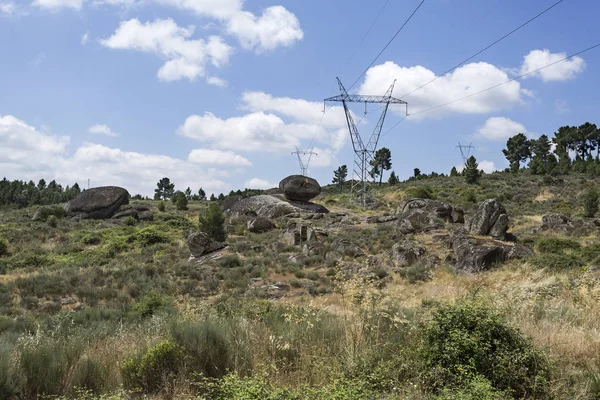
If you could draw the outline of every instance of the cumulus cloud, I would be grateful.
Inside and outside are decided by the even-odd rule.
[[[250,189],[267,189],[277,187],[278,185],[274,183],[272,183],[267,180],[262,179],[258,178],[253,178],[244,182],[244,187]]]
[[[223,88],[223,87],[227,87],[228,83],[227,81],[217,77],[212,76],[207,78],[207,83],[211,85],[217,86]]]
[[[265,9],[260,17],[246,11],[241,11],[235,14],[229,21],[227,27],[228,32],[236,36],[240,41],[242,47],[260,52],[273,50],[278,47],[288,47],[303,39],[303,33],[298,18],[282,6],[273,6]]]
[[[228,19],[230,18],[242,10],[243,0],[155,0],[157,3],[182,9],[192,11],[200,16],[210,17],[218,19]]]
[[[81,39],[80,43],[84,46],[86,45],[88,41],[89,34],[87,31],[86,33],[82,35]]]
[[[476,136],[495,141],[505,141],[509,138],[519,133],[527,134],[527,130],[524,125],[505,117],[492,117],[487,119],[485,123],[477,129]]]
[[[91,126],[88,130],[90,133],[114,137],[118,136],[118,133],[114,132],[106,125],[103,125],[98,124]]]
[[[496,167],[494,162],[492,161],[484,160],[480,162],[477,163],[479,164],[478,167],[486,173],[491,173],[497,170],[497,167]]]
[[[231,186],[218,178],[228,175],[226,171],[214,168],[220,165],[202,165],[164,155],[130,152],[94,143],[84,143],[71,155],[67,154],[70,137],[53,135],[39,130],[14,116],[0,116],[0,169],[7,178],[12,179],[37,180],[41,178],[58,180],[65,183],[84,182],[89,178],[93,186],[118,185],[127,188],[131,193],[152,194],[157,181],[166,175],[180,188],[190,187],[195,188],[203,187],[209,193],[217,193],[231,190]]]
[[[300,99],[280,98],[261,92],[245,92],[242,97],[242,109],[250,111],[245,115],[223,119],[211,113],[189,116],[177,131],[178,134],[194,139],[220,149],[230,149],[247,152],[266,152],[283,153],[293,151],[295,147],[313,140],[331,147],[329,152],[339,150],[347,138],[347,131],[344,110],[340,107],[331,107],[324,116],[321,111],[322,103],[312,102]]]
[[[68,8],[76,10],[80,10],[83,4],[83,0],[34,0],[33,5],[41,8],[53,10],[58,10],[64,8]]]
[[[210,36],[207,40],[201,39],[190,39],[195,30],[195,26],[180,27],[172,19],[158,19],[152,22],[141,23],[137,18],[123,22],[111,37],[101,41],[102,45],[112,49],[133,50],[155,54],[167,60],[157,73],[159,79],[166,81],[173,81],[183,79],[195,80],[199,76],[205,76],[205,66],[210,63],[216,68],[226,64],[233,49],[218,36]]]
[[[8,3],[0,3],[0,12],[1,14],[12,15],[16,12],[17,9],[14,3],[10,2],[6,2]]]
[[[483,62],[467,64],[440,78],[410,95],[405,100],[409,102],[409,113],[415,113],[474,93],[510,79],[506,72],[493,65]],[[422,66],[402,67],[389,60],[383,64],[372,67],[368,71],[364,82],[358,91],[363,94],[383,95],[392,82],[396,79],[394,93],[395,97],[403,96],[435,78],[436,74],[432,71]],[[446,113],[481,114],[510,108],[522,102],[522,90],[519,82],[514,81],[495,89],[447,106],[436,112],[422,114],[424,117]]]
[[[532,73],[526,77],[537,77],[541,79],[545,82],[554,81],[564,81],[572,79],[578,74],[582,72],[585,66],[585,61],[580,57],[577,56],[558,63],[542,70]],[[559,53],[552,53],[547,49],[542,50],[533,50],[524,57],[524,61],[520,69],[520,74],[526,74],[567,57],[567,54],[563,52]]]
[[[207,149],[196,149],[191,151],[188,157],[188,161],[198,164],[204,164],[222,166],[251,166],[252,164],[249,160],[233,152]]]

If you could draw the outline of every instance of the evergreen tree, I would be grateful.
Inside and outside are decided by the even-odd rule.
[[[198,194],[200,198],[200,200],[206,200],[206,195],[205,191],[201,188],[198,190]]]
[[[225,199],[225,197],[223,193],[220,193],[218,196],[218,200],[221,201]]]
[[[530,143],[524,134],[521,133],[509,138],[506,145],[507,148],[503,150],[503,153],[509,162],[512,173],[517,173],[519,170],[521,162],[527,160],[531,155]]]
[[[379,185],[381,185],[384,171],[390,170],[392,166],[391,157],[391,151],[387,148],[384,147],[376,151],[375,155],[371,163],[372,170],[371,171],[371,177],[379,176]]]
[[[188,187],[185,191],[184,193],[187,199],[187,200],[191,200],[192,196],[192,192],[190,187]]]
[[[37,186],[38,190],[40,190],[40,191],[45,189],[46,187],[46,181],[44,179],[40,179]]]
[[[450,172],[450,176],[453,177],[459,176],[460,175],[457,170],[458,169],[454,166],[453,166]]]
[[[220,205],[216,202],[212,202],[204,213],[199,216],[199,229],[214,240],[224,242],[227,238],[227,234],[225,230],[225,217],[222,212]]]
[[[471,156],[467,161],[464,168],[463,172],[465,177],[466,182],[469,184],[477,184],[481,176],[481,172],[478,168],[478,164],[475,157]]]
[[[154,200],[166,200],[170,199],[173,195],[174,191],[174,184],[170,182],[170,178],[164,177],[157,183],[157,187],[155,190]]]
[[[418,178],[421,174],[421,172],[419,168],[414,168],[413,172],[413,176],[416,178]]]
[[[334,170],[334,177],[332,181],[333,184],[337,184],[339,186],[340,190],[342,190],[348,174],[348,170],[346,165],[343,165]]]
[[[214,192],[212,195],[211,193],[210,200],[211,201],[215,201],[218,199],[214,196]]]
[[[531,152],[533,156],[529,164],[529,168],[533,174],[543,174],[548,173],[552,170],[549,168],[551,163],[553,162],[549,159],[553,157],[555,162],[556,160],[551,153],[551,143],[546,135],[542,135],[536,140],[530,140],[530,144]]]
[[[388,184],[391,186],[393,186],[399,183],[399,180],[394,171],[392,171],[388,179]]]
[[[171,199],[174,204],[175,204],[177,209],[181,211],[182,210],[187,210],[188,202],[188,200],[186,194],[180,191],[176,191],[173,195]]]

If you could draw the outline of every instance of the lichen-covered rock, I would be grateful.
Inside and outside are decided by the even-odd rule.
[[[495,265],[500,264],[512,259],[522,259],[533,255],[533,251],[529,248],[520,244],[507,244],[496,240],[475,238],[466,236],[457,236],[452,239],[452,248],[456,263],[456,268],[465,272],[477,272],[490,269]]]
[[[231,196],[227,196],[221,203],[221,207],[223,211],[224,212],[228,210],[234,206],[232,205],[234,205],[240,201],[243,200],[243,197],[239,195],[235,195]]]
[[[328,213],[329,211],[323,206],[308,202],[290,201],[281,195],[258,195],[243,199],[230,206],[224,213],[230,217],[247,216],[253,217],[260,216],[273,219],[293,214],[309,212],[314,213]]]
[[[389,222],[394,221],[398,219],[398,216],[390,215],[392,216],[371,216],[367,217],[366,222],[368,223],[372,223],[376,224]]]
[[[77,197],[65,204],[64,208],[68,217],[76,217],[76,219],[106,219],[111,218],[114,214],[122,205],[127,203],[129,198],[129,193],[124,188],[111,186],[88,189],[83,191]]]
[[[334,239],[330,246],[331,250],[337,253],[348,256],[353,257],[357,257],[363,255],[363,253],[359,246],[347,239],[343,238]]]
[[[542,223],[540,227],[535,229],[535,233],[539,230],[546,231],[546,230],[563,233],[567,233],[572,232],[575,228],[575,226],[571,220],[567,217],[561,214],[555,213],[550,213],[542,216]]]
[[[206,234],[202,232],[194,232],[188,236],[187,241],[188,247],[193,257],[198,257],[215,251],[224,248],[227,244],[220,242],[216,241],[211,238]]]
[[[425,249],[419,246],[415,243],[407,240],[403,240],[395,244],[390,252],[390,257],[395,265],[398,267],[406,267],[410,266],[420,259],[425,253]]]
[[[300,175],[292,175],[283,179],[279,184],[279,190],[288,200],[303,201],[308,201],[320,194],[321,188],[318,182],[312,178]]]
[[[464,214],[463,210],[448,203],[437,200],[415,198],[411,198],[402,202],[397,209],[397,214],[402,214],[413,209],[419,209],[433,214],[438,218],[442,219],[444,222],[455,223],[464,223]]]
[[[465,226],[468,231],[474,234],[484,236],[489,235],[502,240],[506,238],[506,232],[508,228],[509,219],[505,208],[497,199],[488,199],[481,204],[475,214],[466,222]]]
[[[430,212],[417,208],[407,210],[399,216],[397,227],[398,231],[403,234],[411,234],[427,232],[432,230],[441,228],[442,225],[435,213]]]
[[[248,221],[247,226],[248,231],[255,233],[264,233],[276,228],[275,224],[270,220],[266,217],[258,216]]]

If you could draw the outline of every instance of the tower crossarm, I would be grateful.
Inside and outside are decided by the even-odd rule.
[[[325,102],[343,102],[376,103],[403,104],[407,104],[407,102],[393,97],[364,95],[355,95],[345,94],[331,97],[325,99]]]

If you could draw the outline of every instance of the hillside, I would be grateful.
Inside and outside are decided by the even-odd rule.
[[[227,246],[215,256],[189,263],[190,252],[186,240],[212,202],[192,201],[181,212],[169,201],[161,212],[158,201],[132,200],[129,206],[153,213],[153,221],[133,218],[79,221],[51,216],[32,221],[37,207],[0,209],[0,255],[0,398],[35,398],[42,395],[70,398],[127,398],[318,399],[502,399],[519,398],[596,399],[600,394],[600,280],[600,224],[592,217],[584,218],[584,195],[600,183],[600,179],[577,173],[553,177],[501,172],[483,175],[478,185],[467,185],[462,176],[419,179],[375,188],[375,207],[364,211],[350,204],[348,191],[329,185],[312,201],[329,209],[327,214],[298,213],[271,219],[276,228],[263,233],[248,232],[248,221],[254,217],[239,215],[227,218]],[[508,215],[508,232],[500,240],[464,230],[465,225],[454,216],[457,209],[464,211],[464,221],[478,215],[482,201],[498,199]],[[452,205],[452,217],[422,213],[409,223],[399,206],[414,197]],[[294,239],[293,232],[304,227],[316,240]],[[560,213],[560,221],[542,217]]]

